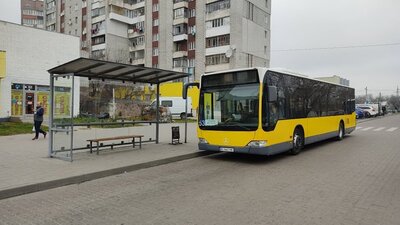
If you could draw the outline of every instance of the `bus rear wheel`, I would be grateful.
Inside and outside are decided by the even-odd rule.
[[[345,134],[345,132],[343,122],[340,122],[338,132],[337,140],[339,140],[339,141],[343,139]]]
[[[292,155],[296,155],[300,153],[304,146],[304,135],[303,131],[299,128],[296,128],[293,134],[292,145],[292,149],[290,150],[290,154]]]

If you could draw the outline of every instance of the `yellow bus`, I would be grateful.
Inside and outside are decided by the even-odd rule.
[[[184,97],[189,86],[198,86],[200,90],[198,109],[198,126],[197,130],[199,141],[198,146],[200,150],[243,153],[265,155],[272,155],[288,151],[292,154],[297,154],[303,149],[304,145],[335,137],[340,141],[345,135],[354,131],[356,126],[355,103],[355,90],[349,87],[308,78],[308,77],[288,72],[264,68],[246,68],[212,73],[203,75],[199,84],[192,83],[186,84],[183,93]]]

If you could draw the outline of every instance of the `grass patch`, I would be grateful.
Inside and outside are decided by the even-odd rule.
[[[25,134],[32,133],[33,123],[29,123],[13,122],[1,122],[0,125],[0,136],[6,136],[20,134]],[[42,124],[42,130],[46,131],[47,133],[48,128],[47,126],[43,126]]]

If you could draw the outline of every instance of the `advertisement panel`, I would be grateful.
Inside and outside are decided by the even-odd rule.
[[[6,53],[5,51],[1,51],[0,49],[0,79],[5,77],[6,75]]]

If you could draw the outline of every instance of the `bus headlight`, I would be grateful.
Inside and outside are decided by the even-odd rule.
[[[259,148],[262,147],[266,147],[267,145],[267,141],[265,140],[257,140],[249,142],[247,146],[251,147],[255,147]]]
[[[199,144],[208,144],[207,140],[203,138],[199,138]]]

